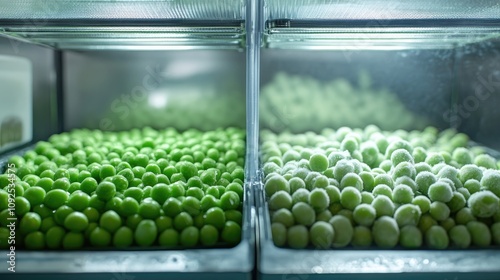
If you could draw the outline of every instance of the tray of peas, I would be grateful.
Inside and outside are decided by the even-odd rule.
[[[81,129],[54,135],[29,147],[0,158],[1,171],[0,180],[0,248],[11,250],[9,223],[15,218],[15,253],[20,265],[17,270],[22,273],[140,273],[175,272],[212,273],[225,272],[238,279],[253,269],[253,228],[252,219],[253,196],[245,175],[245,131],[236,127],[203,132],[192,129],[180,132],[172,128],[161,130],[144,128],[121,132],[109,132]]]
[[[441,131],[431,126],[419,131],[384,131],[373,125],[360,129],[344,127],[300,134],[287,132],[277,133],[265,130],[261,132],[260,158],[261,178],[256,197],[259,225],[260,271],[264,278],[276,278],[288,274],[301,274],[305,277],[331,277],[332,272],[341,279],[360,277],[400,278],[402,273],[412,273],[409,277],[459,278],[480,276],[481,279],[497,279],[499,270],[500,249],[500,164],[497,152],[472,144],[467,136],[452,129]]]

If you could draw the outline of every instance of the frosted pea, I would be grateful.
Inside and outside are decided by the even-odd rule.
[[[483,218],[492,217],[499,209],[499,199],[496,195],[489,191],[480,191],[471,195],[468,201],[468,206],[471,210],[473,215],[477,217]]]

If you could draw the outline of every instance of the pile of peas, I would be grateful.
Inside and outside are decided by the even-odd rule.
[[[470,140],[466,135],[450,129],[439,132],[436,128],[428,127],[422,131],[410,131],[398,130],[393,132],[381,131],[375,124],[362,129],[340,128],[336,130],[326,129],[320,134],[309,132],[301,134],[262,132],[261,158],[263,162],[264,189],[272,220],[271,229],[275,246],[295,248],[339,248],[348,246],[366,248],[372,247],[383,248],[429,248],[433,249],[485,247],[500,243],[500,163],[479,147],[467,148]]]
[[[241,236],[244,176],[245,130],[230,128],[203,132],[192,129],[181,132],[171,128],[160,131],[148,128],[119,132],[107,132],[83,129],[51,136],[48,141],[38,142],[32,150],[9,158],[7,163],[15,165],[15,213],[17,217],[16,244],[30,250],[55,249],[74,249],[101,247],[142,247],[159,246],[163,248],[179,248],[233,246],[240,242]],[[0,180],[0,248],[7,248],[9,210],[7,188],[9,184],[8,174],[2,174]]]

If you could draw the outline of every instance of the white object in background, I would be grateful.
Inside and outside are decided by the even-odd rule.
[[[25,58],[10,56],[4,56],[0,55],[0,152],[20,145],[31,141],[33,132],[32,125],[32,66],[30,61]]]

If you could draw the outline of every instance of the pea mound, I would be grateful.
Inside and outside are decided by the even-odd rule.
[[[275,245],[280,247],[301,248],[313,247],[322,249],[344,247],[413,248],[427,248],[436,249],[482,247],[500,245],[500,201],[498,194],[500,173],[497,160],[478,147],[468,148],[469,139],[466,135],[450,129],[439,132],[436,128],[428,127],[420,131],[383,131],[375,125],[370,125],[361,130],[344,127],[337,129],[325,129],[319,134],[312,132],[297,134],[283,132],[279,134],[264,130],[261,134],[261,158],[263,163],[264,187],[272,220],[272,234]]]
[[[17,219],[16,246],[32,250],[53,249],[110,248],[145,247],[178,248],[234,246],[240,242],[241,237],[244,182],[245,131],[237,128],[220,129],[204,132],[193,129],[180,132],[172,128],[161,130],[144,128],[120,132],[108,132],[82,129],[51,136],[47,141],[38,142],[32,150],[9,158],[7,163],[15,165],[15,182],[10,184],[8,171],[0,177],[0,249],[8,248],[8,219],[10,215],[8,204],[10,189],[15,188],[15,212]]]

